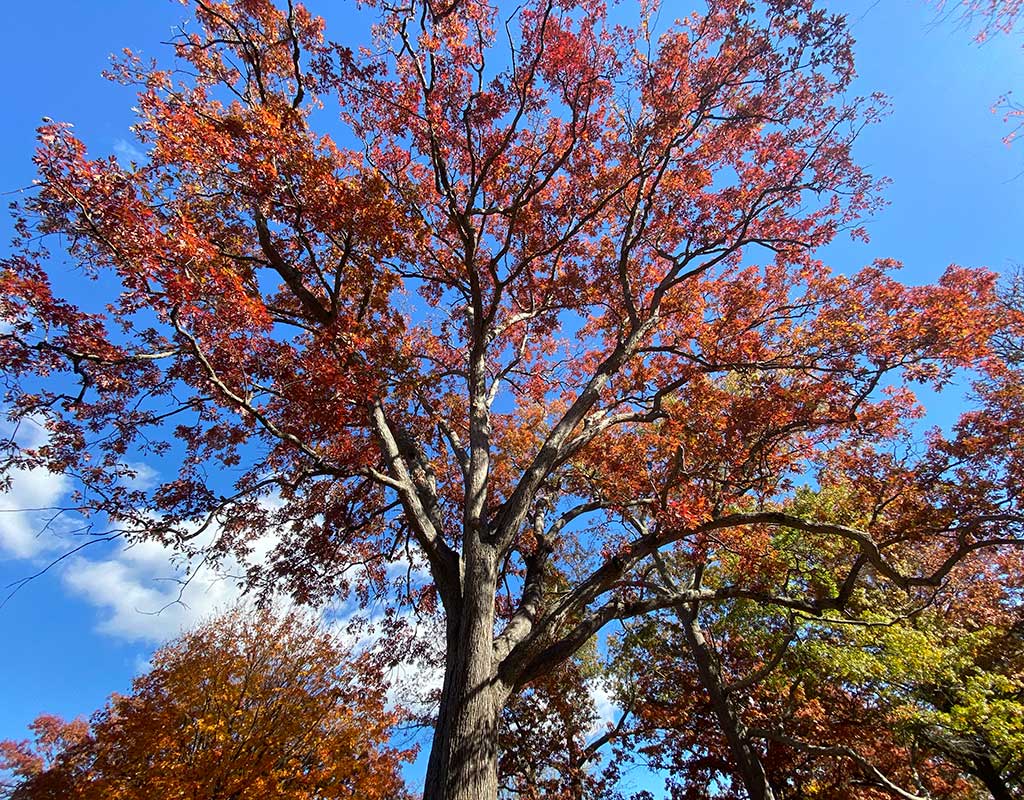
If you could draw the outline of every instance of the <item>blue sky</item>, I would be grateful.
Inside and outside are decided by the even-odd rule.
[[[886,194],[890,204],[870,222],[871,244],[836,243],[823,255],[839,271],[851,271],[877,257],[893,257],[906,263],[904,279],[915,284],[935,279],[950,262],[1005,271],[1024,258],[1024,141],[1009,149],[999,141],[1008,130],[990,107],[1001,94],[1017,86],[1024,93],[1024,38],[998,37],[979,47],[967,31],[939,21],[925,0],[851,0],[831,4],[849,15],[858,44],[858,94],[881,91],[892,99],[893,114],[864,133],[857,150],[860,163],[893,181]],[[173,574],[166,552],[152,545],[126,552],[94,548],[31,582],[0,607],[0,637],[6,657],[0,660],[0,738],[21,738],[30,719],[44,711],[70,716],[91,713],[113,691],[124,691],[155,645],[231,597],[230,586],[198,582],[188,594],[190,608],[175,607],[154,615],[178,590],[161,579]],[[45,2],[4,4],[5,45],[0,50],[0,106],[4,111],[0,132],[0,192],[9,193],[30,184],[34,131],[42,116],[72,122],[93,153],[127,152],[133,93],[99,77],[109,54],[127,45],[156,56],[186,10],[170,0],[49,0]],[[60,498],[64,486],[54,475],[21,476],[11,497],[0,498],[0,586],[26,576],[51,560],[61,545],[30,535],[38,519],[12,514],[11,509],[48,504]],[[334,37],[343,38],[346,5],[310,0],[309,5],[325,14]],[[0,253],[5,251],[11,225],[0,220]]]

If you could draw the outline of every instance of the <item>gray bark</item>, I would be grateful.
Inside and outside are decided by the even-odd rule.
[[[501,710],[509,694],[508,688],[498,679],[493,651],[494,597],[496,572],[494,555],[478,544],[467,552],[464,596],[460,609],[448,609],[446,667],[440,708],[432,743],[424,789],[423,800],[493,800],[498,794],[498,735]]]

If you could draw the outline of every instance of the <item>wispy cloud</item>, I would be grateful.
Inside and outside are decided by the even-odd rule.
[[[74,594],[100,610],[99,631],[122,640],[157,643],[170,639],[204,619],[238,601],[242,593],[236,582],[210,569],[197,567],[198,571],[188,577],[175,562],[173,552],[154,542],[142,542],[122,549],[108,559],[73,558],[62,574],[63,584]]]
[[[95,607],[99,613],[98,631],[126,641],[161,643],[219,610],[236,603],[243,594],[237,580],[224,576],[245,572],[237,561],[230,561],[217,570],[204,566],[201,560],[186,561],[170,547],[151,540],[102,544],[102,537],[86,538],[82,519],[61,506],[68,505],[72,480],[44,469],[15,471],[10,490],[0,496],[0,558],[24,562],[26,576],[55,565],[68,594]],[[16,425],[0,423],[0,436],[14,439],[22,448],[36,448],[46,443],[47,431],[30,418]],[[135,475],[124,483],[140,490],[153,486],[160,476],[151,466],[140,462],[129,464]],[[273,545],[273,541],[254,543],[253,554],[265,554]],[[215,528],[204,534],[212,539],[219,533]],[[84,544],[91,545],[75,553]]]
[[[30,559],[52,551],[59,546],[54,534],[60,522],[60,516],[53,507],[67,491],[68,481],[62,476],[53,474],[43,469],[16,472],[10,490],[0,498],[0,553],[15,558]]]
[[[113,145],[113,150],[122,164],[122,166],[127,166],[133,162],[137,164],[144,163],[147,159],[146,153],[133,143],[125,139],[116,139]]]
[[[241,601],[246,593],[235,576],[246,574],[245,564],[230,558],[215,566],[204,562],[201,557],[188,560],[170,546],[149,539],[98,543],[55,563],[83,541],[71,535],[75,518],[60,515],[53,522],[54,509],[67,502],[72,481],[42,469],[16,473],[11,491],[0,499],[0,558],[23,562],[30,573],[54,563],[69,600],[86,603],[96,610],[96,631],[117,640],[149,646],[158,645]],[[423,659],[412,655],[394,667],[390,676],[389,704],[413,708],[420,714],[431,713],[430,695],[441,686],[443,672]],[[373,647],[380,639],[380,610],[363,610],[351,599],[319,611],[330,629],[354,648]],[[423,566],[396,562],[388,566],[389,576],[420,582],[429,578]],[[157,471],[147,464],[131,463],[136,476],[129,481],[133,488],[150,488],[160,479]],[[252,543],[247,559],[258,561],[266,558],[278,542],[278,536],[269,534]],[[19,431],[19,442],[34,448],[46,442],[46,432],[41,426],[29,424]],[[213,524],[192,544],[201,550],[204,541],[213,542],[221,533]],[[419,620],[407,618],[410,628],[430,641],[437,631],[423,629]],[[273,601],[282,608],[290,606],[290,599],[280,596]],[[358,618],[367,623],[350,632],[349,623]],[[279,501],[271,497],[264,501],[273,504]]]
[[[604,733],[607,729],[618,721],[622,714],[622,710],[616,703],[609,683],[599,679],[595,679],[587,681],[587,688],[595,708],[596,718],[587,736],[589,741]]]

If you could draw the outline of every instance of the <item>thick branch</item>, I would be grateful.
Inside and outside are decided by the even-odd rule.
[[[269,263],[284,281],[307,314],[322,325],[328,325],[332,320],[332,314],[305,284],[301,272],[288,263],[281,255],[271,236],[267,219],[258,208],[254,213],[257,232],[261,248]]]
[[[381,403],[377,401],[371,409],[371,418],[375,433],[414,536],[426,555],[442,601],[450,613],[457,608],[461,600],[458,556],[444,541],[436,514],[431,514],[429,509],[430,499],[425,503],[403,454],[397,436],[388,421]]]

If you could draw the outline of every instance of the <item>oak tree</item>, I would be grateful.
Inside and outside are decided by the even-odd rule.
[[[852,42],[844,20],[805,0],[718,0],[672,24],[652,1],[615,20],[600,0],[533,0],[501,10],[485,0],[376,0],[362,8],[375,19],[371,38],[346,42],[298,3],[257,0],[193,0],[195,19],[173,42],[176,65],[164,68],[126,52],[111,75],[138,88],[136,134],[146,159],[130,164],[91,155],[66,123],[40,128],[37,189],[19,208],[19,238],[0,270],[0,352],[9,417],[45,425],[49,441],[36,448],[6,447],[6,469],[44,467],[75,479],[74,509],[105,530],[172,543],[207,559],[249,557],[248,585],[316,602],[349,592],[408,604],[443,621],[444,676],[425,783],[425,800],[495,798],[500,712],[524,687],[547,676],[602,631],[653,611],[739,601],[813,614],[842,613],[861,586],[878,582],[915,596],[944,584],[964,559],[1021,544],[1019,409],[1001,389],[1008,373],[990,343],[1004,321],[989,272],[950,267],[934,286],[904,286],[885,259],[849,275],[830,270],[815,253],[875,207],[877,183],[850,156],[857,132],[878,117],[880,98],[851,99]],[[936,433],[914,448],[915,383],[943,387],[963,368],[977,371],[991,389],[951,441]],[[852,486],[865,511],[852,523],[802,508],[794,491],[802,484]],[[825,550],[832,578],[821,585],[785,571],[779,541]],[[163,471],[151,489],[131,479],[133,463],[150,460]],[[704,581],[728,558],[747,565],[728,581]]]

